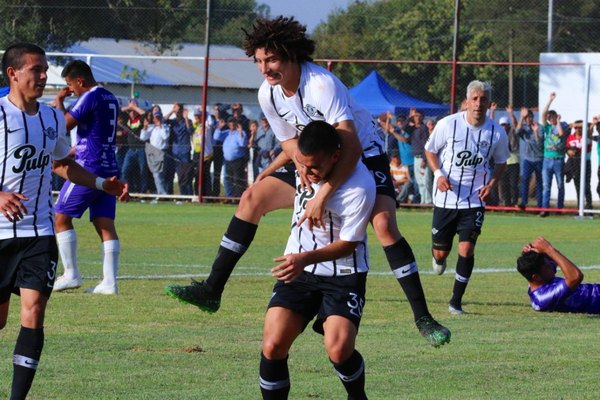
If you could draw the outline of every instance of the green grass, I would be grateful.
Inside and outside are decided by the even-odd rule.
[[[122,244],[119,296],[84,295],[82,290],[54,294],[49,304],[45,326],[46,344],[29,399],[260,399],[257,381],[264,311],[274,280],[268,274],[273,259],[283,251],[291,218],[289,209],[272,213],[263,219],[253,246],[240,262],[227,286],[220,311],[212,316],[168,297],[162,288],[168,283],[186,283],[189,277],[206,275],[234,207],[221,205],[128,204],[119,207],[118,228]],[[422,271],[421,275],[431,312],[452,330],[452,343],[439,349],[431,348],[417,333],[407,303],[389,269],[376,239],[371,235],[372,272],[368,281],[367,302],[357,344],[366,361],[368,395],[373,399],[596,399],[598,371],[594,357],[598,318],[590,316],[534,313],[529,306],[525,280],[513,269],[522,245],[541,234],[581,266],[598,265],[596,248],[600,234],[598,220],[576,220],[571,217],[539,218],[525,215],[488,213],[476,252],[476,268],[465,298],[465,308],[473,313],[462,317],[448,315],[447,304],[452,286],[455,255],[449,259],[449,270],[441,277],[430,274],[430,211],[400,210],[398,216],[400,228],[413,247]],[[325,355],[321,337],[308,329],[292,347],[289,364],[292,382],[291,399],[343,399],[345,393]],[[80,267],[86,279],[84,285],[94,285],[101,272],[99,240],[86,218],[77,222]],[[0,399],[9,397],[12,352],[18,328],[18,300],[13,298],[8,325],[0,334]],[[600,272],[593,267],[584,269],[587,282],[600,281]]]

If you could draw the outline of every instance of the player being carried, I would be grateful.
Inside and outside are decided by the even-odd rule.
[[[311,56],[315,49],[315,42],[306,36],[306,27],[292,18],[278,17],[274,19],[258,19],[249,33],[245,31],[244,48],[248,56],[253,58],[265,80],[259,90],[258,97],[262,110],[281,144],[283,151],[273,163],[260,174],[255,184],[246,190],[223,238],[208,278],[201,282],[193,281],[190,286],[170,285],[165,289],[169,295],[196,306],[205,311],[214,312],[218,310],[224,286],[235,266],[252,242],[261,217],[271,211],[292,206],[294,195],[294,164],[298,138],[304,126],[313,121],[325,121],[334,126],[340,135],[343,149],[329,179],[307,205],[300,224],[307,220],[309,228],[323,226],[324,205],[337,188],[350,176],[356,164],[362,160],[376,181],[377,194],[371,220],[376,235],[384,250],[391,269],[408,299],[419,331],[435,347],[450,341],[450,331],[433,319],[428,309],[415,258],[411,248],[397,227],[395,194],[389,170],[389,162],[369,112],[359,106],[349,94],[348,90],[335,75],[312,62]],[[307,178],[301,174],[302,184],[307,185]]]

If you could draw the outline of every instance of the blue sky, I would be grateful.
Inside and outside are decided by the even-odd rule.
[[[257,0],[257,4],[266,4],[270,6],[272,17],[280,15],[289,16],[294,16],[300,22],[307,25],[308,31],[312,32],[315,27],[321,22],[326,21],[328,15],[335,9],[346,9],[349,4],[356,0]]]

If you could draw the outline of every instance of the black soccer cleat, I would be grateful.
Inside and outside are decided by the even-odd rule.
[[[167,285],[165,288],[165,292],[170,296],[182,302],[196,306],[201,310],[210,313],[214,313],[220,308],[221,296],[214,293],[208,286],[205,281],[197,281],[192,278],[192,282],[189,286],[177,285]]]
[[[446,343],[450,343],[451,333],[449,329],[440,324],[431,316],[427,315],[420,318],[416,321],[416,325],[421,335],[426,338],[431,345],[437,348],[445,344]]]

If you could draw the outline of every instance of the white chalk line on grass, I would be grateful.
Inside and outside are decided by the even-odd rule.
[[[140,267],[138,266],[171,268],[183,268],[181,267],[191,268],[206,269],[207,273],[195,274],[177,274],[143,275],[119,275],[117,279],[122,280],[149,280],[172,279],[182,279],[196,277],[207,277],[210,266],[182,264],[169,264],[127,263],[120,263],[122,268],[129,266]],[[253,277],[272,276],[268,268],[260,269],[256,267],[237,267],[232,274],[232,276],[242,276]],[[514,273],[517,272],[515,267],[509,268],[496,268],[474,269],[472,274]],[[383,276],[392,275],[392,271],[375,271],[371,270],[368,275],[375,276]],[[600,270],[600,265],[592,265],[590,266],[580,266],[580,270]],[[419,270],[419,274],[424,275],[435,275],[432,271],[426,270]],[[92,279],[101,279],[101,276],[85,276],[85,278]],[[447,269],[445,275],[454,274],[455,270]]]

